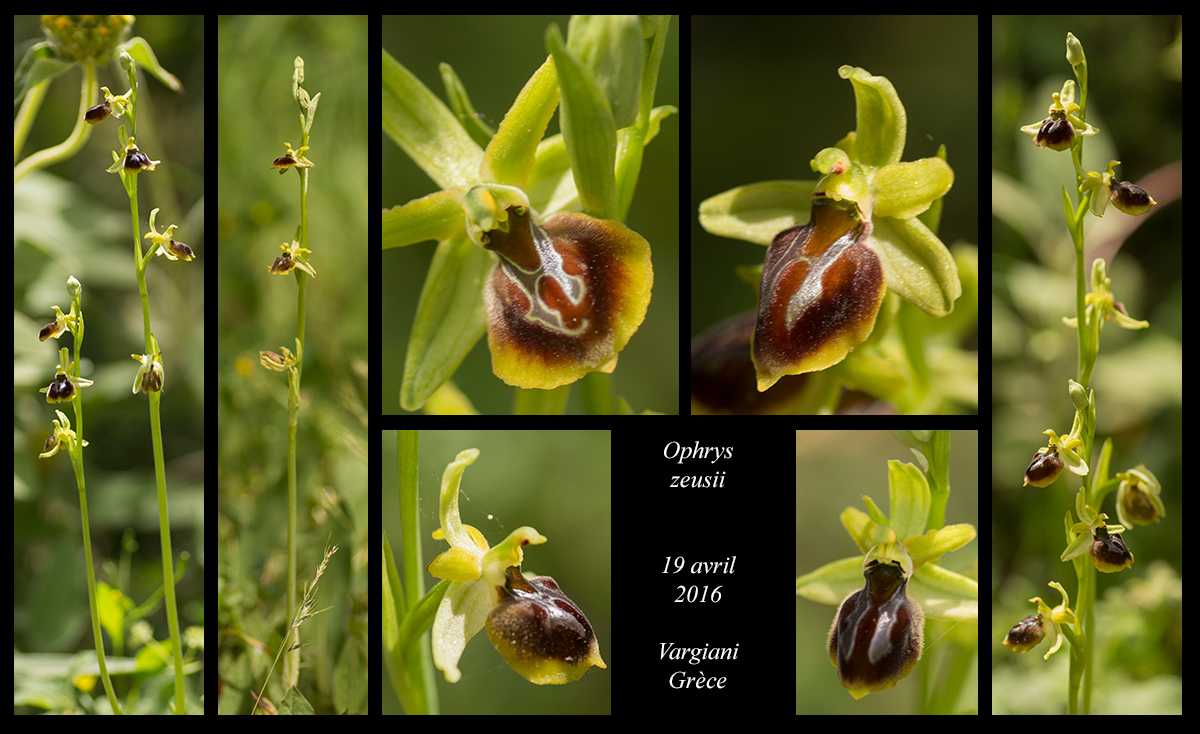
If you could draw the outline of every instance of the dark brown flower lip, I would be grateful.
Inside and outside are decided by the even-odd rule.
[[[550,389],[576,380],[591,371],[613,371],[617,356],[644,319],[653,279],[649,243],[622,223],[573,212],[558,212],[539,224],[527,207],[511,206],[504,223],[484,233],[483,246],[499,255],[498,265],[487,277],[484,290],[488,316],[488,334],[494,372],[509,384],[527,388]]]
[[[855,698],[860,698],[870,692],[891,688],[914,669],[923,649],[923,613],[919,606],[906,595],[907,580],[899,565],[892,563],[871,563],[863,570],[866,583],[863,589],[851,594],[841,605],[830,632],[828,646],[831,660],[837,668],[839,679]]]
[[[768,248],[759,295],[758,317],[752,342],[752,357],[758,373],[758,390],[765,391],[784,375],[816,371],[835,365],[871,334],[886,287],[879,257],[865,244],[872,231],[871,221],[862,217],[852,203],[834,201],[818,193],[813,195],[812,220],[806,225],[782,231]]]

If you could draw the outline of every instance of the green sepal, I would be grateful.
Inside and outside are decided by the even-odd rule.
[[[440,242],[423,286],[408,345],[400,394],[400,405],[406,410],[417,410],[442,383],[453,374],[466,355],[487,329],[482,297],[483,282],[494,263],[492,254],[463,238]]]
[[[903,162],[885,166],[878,171],[872,182],[875,194],[874,204],[876,215],[905,219],[913,217],[925,211],[938,199],[946,194],[953,184],[953,171],[942,158],[933,157],[910,162]]]
[[[954,259],[943,243],[918,219],[876,218],[870,243],[879,257],[888,288],[930,316],[939,317],[949,314],[953,310],[954,302],[962,295],[962,286]]]
[[[483,150],[467,133],[454,114],[419,80],[385,50],[382,54],[382,112],[384,130],[395,143],[442,188],[467,188],[478,181]]]
[[[919,568],[925,564],[938,560],[945,553],[961,548],[977,536],[974,526],[967,524],[956,524],[937,529],[931,530],[923,535],[908,538],[905,544],[915,566]]]
[[[755,183],[734,188],[709,198],[700,204],[700,224],[709,232],[718,236],[739,239],[768,246],[781,231],[805,224],[811,218],[812,196],[817,183],[813,181],[778,180]]]
[[[853,82],[857,104],[857,117],[856,134],[853,140],[857,161],[863,165],[882,166],[900,162],[905,143],[907,126],[905,110],[892,83],[886,77],[870,75],[864,68],[845,65],[838,69],[838,75]]]
[[[923,534],[928,518],[931,500],[929,486],[924,474],[913,464],[890,460],[888,464],[889,472],[890,512],[891,526],[901,539]]]
[[[484,181],[520,187],[524,186],[533,167],[541,140],[559,102],[559,85],[553,57],[548,57],[520,92],[485,151],[480,173]]]
[[[561,96],[560,122],[584,211],[593,217],[616,220],[619,216],[614,168],[616,153],[616,126],[608,100],[584,65],[566,49],[559,28],[553,24],[546,31],[546,45],[553,57],[558,74]]]

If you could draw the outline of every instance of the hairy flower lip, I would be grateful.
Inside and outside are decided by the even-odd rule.
[[[831,661],[837,667],[839,680],[855,699],[859,699],[871,692],[889,689],[912,672],[922,653],[924,616],[919,606],[906,596],[907,578],[899,564],[872,562],[863,570],[866,583],[863,589],[850,595],[842,604],[831,628],[828,645]]]
[[[822,370],[839,362],[872,333],[886,285],[878,256],[864,244],[872,229],[871,221],[862,217],[852,202],[838,202],[814,193],[812,219],[809,224],[779,233],[768,249],[759,295],[758,317],[752,342],[752,357],[757,371],[759,392],[769,389],[781,376]]]
[[[525,388],[551,389],[574,381],[593,371],[612,372],[619,354],[645,319],[653,278],[648,241],[620,222],[597,219],[580,213],[559,212],[538,225],[527,208],[510,206],[503,226],[487,232],[485,247],[497,253],[501,258],[485,282],[489,344],[493,357],[493,372],[508,384]]]
[[[489,612],[486,625],[489,639],[513,669],[535,684],[561,684],[577,680],[592,666],[607,668],[600,656],[597,642],[592,626],[578,605],[563,593],[552,577],[523,577],[519,567],[510,567],[506,572],[506,583],[498,588],[502,601]]]

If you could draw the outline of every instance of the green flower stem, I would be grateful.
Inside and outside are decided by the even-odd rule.
[[[172,652],[174,665],[176,694],[175,713],[179,715],[186,714],[186,703],[181,643],[176,605],[171,541],[165,479],[165,465],[163,453],[159,410],[161,397],[161,390],[149,393],[152,440],[155,463],[164,585],[167,619],[172,641]]]
[[[87,505],[86,485],[82,457],[84,434],[82,399],[81,395],[72,401],[76,421],[75,428],[77,439],[71,446],[70,454],[79,492],[81,519],[84,546],[92,629],[100,674],[111,708],[117,716],[123,713],[115,695],[106,666],[98,608],[95,578],[90,539],[90,526]],[[74,335],[74,376],[77,381],[80,376],[80,351],[85,330],[81,314]],[[75,313],[82,314],[80,296],[73,296]]]
[[[408,618],[418,614],[418,608],[429,608],[424,597],[424,565],[422,561],[418,483],[418,433],[414,430],[397,430],[397,444],[403,561],[402,576],[402,589],[406,590],[404,597],[407,608],[401,611],[401,627],[412,636],[421,637],[432,620],[431,613],[427,624],[413,626]],[[432,651],[428,644],[411,645],[401,637],[399,649],[407,651],[401,662],[401,681],[397,686],[402,704],[408,714],[438,714],[438,702],[432,662]],[[431,605],[434,611],[449,584],[444,582],[435,587],[437,601]]]
[[[298,413],[298,398],[292,396],[293,391],[289,386],[288,471],[287,538],[288,573],[287,590],[287,609],[289,621],[295,619],[296,605],[296,417]],[[288,650],[285,658],[284,675],[285,687],[289,690],[297,685],[299,669],[299,649]],[[289,380],[290,385],[295,381]]]
[[[1076,559],[1074,563],[1077,575],[1079,597],[1076,608],[1077,622],[1075,632],[1075,643],[1070,660],[1070,690],[1068,706],[1070,714],[1079,714],[1079,695],[1082,691],[1082,714],[1089,715],[1093,672],[1094,648],[1091,644],[1094,639],[1097,571],[1094,564]],[[1084,219],[1090,207],[1090,199],[1097,191],[1090,191],[1081,195],[1073,217],[1068,216],[1068,223],[1075,249],[1076,283],[1076,305],[1078,357],[1076,381],[1087,390],[1099,345],[1090,343],[1093,331],[1086,325],[1086,305],[1087,281],[1084,242]],[[1084,422],[1080,455],[1091,461],[1095,422],[1092,414],[1092,420]],[[1087,74],[1077,74],[1080,94],[1080,119],[1086,120]],[[1091,472],[1081,478],[1081,487],[1088,504],[1092,504],[1096,473]],[[1077,135],[1073,142],[1072,157],[1081,162],[1083,158],[1084,135]],[[1083,183],[1082,168],[1076,165],[1078,191]]]
[[[164,586],[168,624],[171,636],[175,673],[176,699],[174,709],[176,715],[186,715],[186,700],[182,659],[182,649],[174,589],[173,560],[165,479],[165,464],[162,447],[160,416],[161,391],[148,392],[159,514]],[[134,244],[135,266],[143,312],[145,354],[153,355],[149,304],[145,273],[151,258],[142,253],[138,196],[138,173],[126,173],[124,177],[130,201]],[[136,85],[132,85],[131,106],[136,109]],[[129,73],[131,81],[135,81],[135,69],[131,63]]]
[[[298,267],[293,273],[298,286],[297,297],[297,336],[300,346],[296,363],[289,371],[288,488],[288,619],[295,619],[296,594],[296,437],[300,404],[300,382],[302,370],[302,357],[306,331],[306,291],[309,275]],[[300,246],[305,249],[308,245],[308,229],[307,198],[308,168],[298,168],[300,184],[301,225],[300,230]],[[288,688],[295,686],[298,681],[300,649],[296,648],[289,651],[285,660],[285,681]],[[302,135],[302,146],[308,146],[309,134],[306,126]],[[301,105],[301,115],[305,115],[305,108]]]

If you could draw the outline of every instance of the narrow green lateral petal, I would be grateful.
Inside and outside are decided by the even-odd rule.
[[[502,122],[499,129],[486,149],[480,173],[484,181],[520,187],[524,186],[533,167],[539,144],[559,102],[559,85],[553,57],[548,57],[523,88]]]
[[[927,210],[933,202],[947,193],[953,184],[953,171],[945,161],[938,158],[927,158],[916,161],[899,163],[883,167],[878,172],[872,182],[875,195],[875,215],[903,218],[913,217]]]
[[[448,240],[464,237],[466,233],[462,204],[463,191],[449,188],[383,211],[382,220],[382,249],[404,246],[430,240]]]

